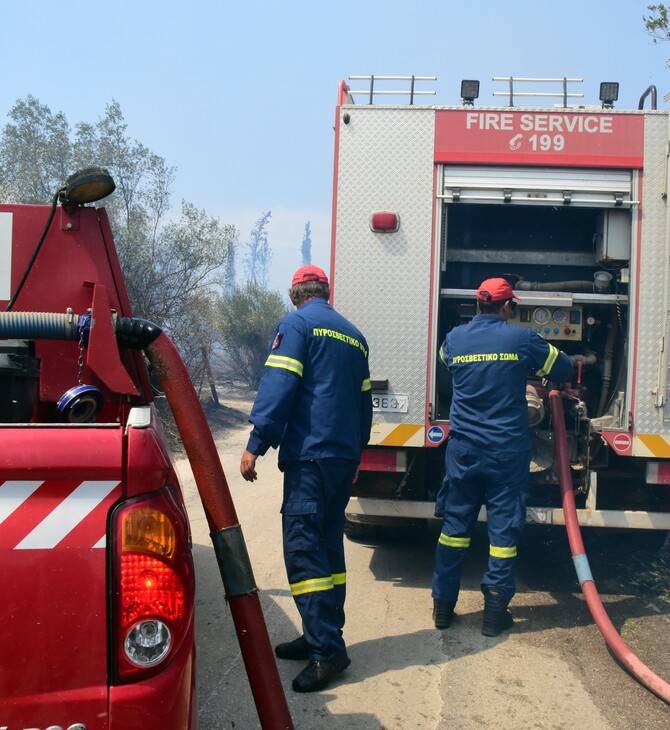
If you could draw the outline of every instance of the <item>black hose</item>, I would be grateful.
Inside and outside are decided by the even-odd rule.
[[[162,333],[161,327],[149,321],[138,318],[129,318],[121,317],[116,320],[115,332],[117,341],[119,345],[128,348],[146,350]]]

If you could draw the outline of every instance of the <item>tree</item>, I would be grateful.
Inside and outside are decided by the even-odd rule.
[[[133,254],[127,252],[127,260],[133,255],[138,257],[128,267],[136,278],[132,283],[135,294],[135,305],[143,317],[150,313],[157,324],[171,328],[180,320],[193,303],[209,296],[215,284],[219,284],[223,276],[221,264],[236,245],[237,231],[232,225],[223,226],[218,220],[195,208],[192,204],[183,201],[180,220],[168,222],[151,242],[151,246]],[[146,265],[139,265],[138,258],[146,257]]]
[[[236,230],[235,244],[230,247],[223,261],[224,277],[224,286],[223,291],[225,296],[230,296],[234,291],[236,284],[236,265],[238,241],[237,231]]]
[[[211,313],[219,290],[233,274],[238,234],[234,226],[225,225],[184,200],[178,220],[167,220],[170,209],[170,190],[176,171],[143,144],[128,137],[126,125],[119,103],[112,101],[107,107],[104,116],[96,123],[82,122],[76,125],[74,137],[66,119],[61,113],[55,114],[31,95],[16,103],[9,113],[10,121],[4,128],[0,142],[0,195],[7,201],[30,203],[49,203],[68,175],[76,170],[93,165],[105,166],[114,177],[117,187],[115,193],[101,203],[107,210],[134,315],[151,320],[167,330],[180,351],[195,381],[207,367],[202,355],[209,350],[202,345],[212,335]]]
[[[652,13],[651,17],[643,16],[645,27],[645,32],[652,37],[654,43],[662,42],[670,40],[670,31],[668,14],[670,8],[663,3],[659,3],[647,6],[647,9]],[[670,67],[670,59],[666,65]]]
[[[250,240],[247,246],[247,254],[245,258],[247,277],[247,281],[254,283],[258,283],[263,289],[267,289],[269,282],[269,272],[273,254],[269,245],[266,227],[271,216],[271,211],[268,211],[259,218],[255,223],[250,235]]]
[[[311,264],[311,234],[310,223],[308,220],[305,225],[305,229],[301,246],[302,265],[307,265]]]
[[[278,322],[289,312],[279,292],[266,291],[258,282],[250,281],[241,287],[237,287],[231,296],[219,300],[216,325],[222,350],[221,355],[232,377],[242,380],[252,388],[257,388],[261,373],[267,356],[269,344]]]
[[[105,116],[95,125],[81,123],[77,125],[77,134],[74,146],[74,166],[83,167],[90,165],[92,160],[108,169],[114,178],[117,186],[115,193],[104,202],[115,234],[115,238],[120,257],[130,263],[127,248],[140,249],[151,258],[164,220],[170,209],[170,189],[175,177],[175,169],[168,166],[163,158],[153,153],[144,145],[127,137],[125,123],[119,104],[114,101],[106,107]],[[131,302],[135,294],[131,291]]]
[[[60,188],[68,175],[75,171],[71,167],[72,153],[69,124],[62,113],[53,114],[47,106],[41,104],[30,94],[26,99],[17,101],[9,113],[10,122],[5,126],[0,144],[0,193],[6,202],[16,202],[33,204],[50,203],[54,195]]]

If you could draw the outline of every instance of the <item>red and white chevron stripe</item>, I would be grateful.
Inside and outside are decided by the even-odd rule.
[[[121,495],[121,486],[118,480],[85,481],[49,480],[43,481],[11,480],[0,483],[0,549],[30,550],[39,549],[86,548],[104,548],[106,544],[105,530],[107,514],[111,506]]]

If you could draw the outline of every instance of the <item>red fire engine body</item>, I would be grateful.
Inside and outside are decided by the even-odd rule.
[[[670,260],[667,193],[668,113],[656,110],[654,86],[645,91],[636,110],[618,110],[606,96],[600,106],[572,105],[567,79],[543,79],[561,82],[563,100],[554,108],[519,108],[518,96],[550,96],[517,91],[533,79],[508,79],[509,107],[477,107],[473,95],[453,107],[417,104],[419,82],[435,77],[350,77],[369,86],[358,91],[341,82],[335,125],[335,162],[331,274],[334,305],[361,328],[369,342],[374,408],[372,436],[348,512],[351,523],[431,518],[441,476],[451,397],[449,377],[438,365],[438,351],[447,331],[473,317],[476,286],[487,277],[507,276],[522,298],[512,323],[535,330],[573,358],[576,376],[564,389],[572,476],[582,525],[667,530],[670,525],[670,407],[668,403]],[[530,523],[563,524],[546,383],[529,375],[527,397],[532,443]],[[384,82],[403,78],[412,86],[410,103],[384,103],[392,92]],[[642,107],[652,91],[652,110]]]
[[[113,321],[131,314],[105,209],[54,200],[53,211],[48,206],[0,205],[0,304],[4,310],[11,301],[11,323],[0,318],[0,422],[0,568],[4,587],[0,615],[0,728],[14,729],[113,730],[179,730],[194,727],[194,577],[189,528],[180,488],[156,423],[151,386],[142,350],[117,344]],[[50,315],[25,314],[38,334],[25,339],[19,317],[24,313],[90,314],[73,341],[54,340]],[[43,232],[43,245],[30,261]]]

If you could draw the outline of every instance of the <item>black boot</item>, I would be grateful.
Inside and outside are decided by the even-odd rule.
[[[309,646],[304,636],[303,635],[291,641],[278,644],[275,648],[275,653],[277,657],[281,659],[298,660],[309,659]]]
[[[352,663],[346,653],[345,653],[329,661],[323,661],[311,660],[303,670],[293,679],[292,686],[293,690],[297,692],[306,693],[320,690],[326,687],[335,676],[345,670]]]
[[[513,623],[513,619],[511,614],[507,607],[507,603],[503,600],[501,592],[496,589],[486,587],[483,591],[485,599],[482,634],[489,637],[493,637],[497,636],[502,632],[512,627]]]
[[[454,614],[455,603],[442,601],[433,598],[433,619],[436,629],[445,629],[449,627]]]

